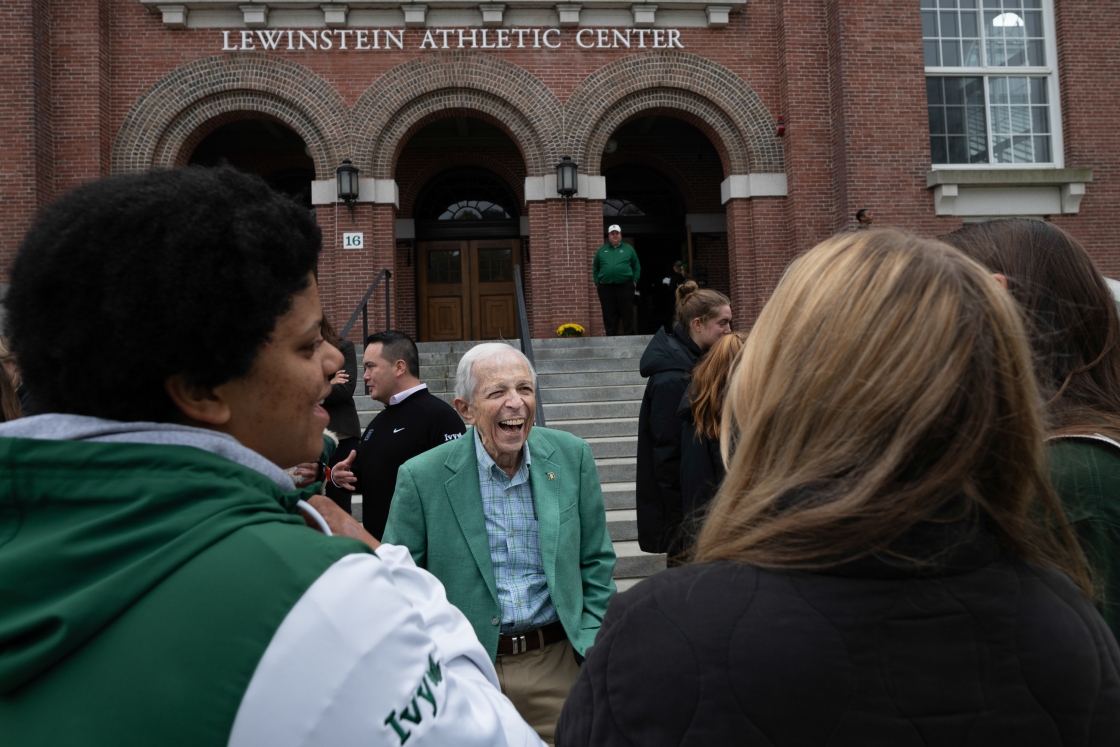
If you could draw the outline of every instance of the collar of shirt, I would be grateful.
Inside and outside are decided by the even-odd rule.
[[[497,479],[505,483],[510,487],[517,485],[528,480],[531,461],[527,439],[523,447],[523,461],[518,471],[512,479],[500,468],[487,452],[481,441],[477,427],[473,427],[480,480]]]
[[[391,396],[388,404],[391,406],[398,404],[406,399],[413,394],[428,387],[426,383],[422,383],[417,386],[405,390]]]

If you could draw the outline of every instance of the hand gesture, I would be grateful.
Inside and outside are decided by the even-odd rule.
[[[358,452],[356,449],[343,460],[332,467],[331,472],[331,479],[335,486],[351,491],[355,491],[356,481],[356,477],[351,470],[351,466]]]
[[[344,384],[349,381],[349,374],[343,369],[336,372],[329,382],[331,385]]]

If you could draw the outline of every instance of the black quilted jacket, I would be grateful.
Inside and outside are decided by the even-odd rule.
[[[561,715],[556,738],[557,746],[767,745],[876,745],[904,747],[1120,745],[1120,650],[1099,614],[1065,576],[1002,554],[989,533],[967,542],[935,569],[898,568],[871,557],[824,572],[775,572],[729,561],[667,570],[616,596]]]

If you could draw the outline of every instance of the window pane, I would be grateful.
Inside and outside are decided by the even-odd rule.
[[[961,9],[972,8],[976,8],[976,0],[961,0],[960,5]]]
[[[478,253],[479,282],[509,282],[513,279],[511,249],[480,249]]]
[[[957,8],[958,6],[957,0],[940,0],[940,8]]]
[[[1031,37],[1043,37],[1042,24],[1042,15],[1041,11],[1029,11],[1024,14],[1026,36]]]
[[[1011,107],[1011,132],[1015,134],[1029,134],[1031,131],[1031,116],[1029,107],[1020,106]]]
[[[968,163],[968,142],[966,137],[951,136],[948,138],[949,150],[949,163]]]
[[[1007,78],[1010,103],[1015,104],[1026,104],[1030,103],[1029,86],[1028,78],[1016,77]]]
[[[1005,50],[1003,40],[999,39],[989,39],[987,42],[987,64],[990,66],[1004,66],[1006,62]]]
[[[1034,139],[1035,157],[1035,161],[1039,163],[1045,163],[1053,161],[1050,151],[1050,136],[1036,136]]]
[[[958,25],[958,16],[956,11],[942,11],[940,14],[941,32],[941,36],[947,38],[960,36]]]
[[[434,283],[461,283],[461,259],[459,251],[429,251],[428,256],[428,281]]]
[[[989,79],[989,90],[990,100],[992,104],[1003,104],[1008,103],[1007,78],[1001,77],[999,78],[993,78]]]
[[[978,20],[976,11],[961,11],[960,17],[961,31],[961,36],[966,37],[979,37]]]
[[[1027,163],[1034,162],[1033,142],[1033,138],[1029,137],[1015,136],[1013,140],[1014,161],[1018,163]]]
[[[1035,39],[1027,41],[1027,60],[1026,64],[1030,66],[1044,66],[1046,62],[1044,41],[1040,39]]]
[[[970,163],[988,163],[988,158],[986,142],[986,137],[978,136],[969,138]]]
[[[926,8],[936,8],[936,0],[921,0],[921,8],[925,9]]]
[[[924,41],[924,64],[928,67],[935,67],[940,65],[940,44],[936,41]]]
[[[1049,133],[1049,111],[1047,107],[1032,107],[1032,131],[1037,134],[1040,133]]]
[[[1021,67],[1027,65],[1026,48],[1026,44],[1025,40],[1016,38],[1009,38],[1005,41],[1006,57],[1006,66]]]
[[[1033,77],[1029,79],[1030,98],[1032,104],[1044,104],[1048,102],[1046,78],[1042,77]]]
[[[958,41],[953,40],[951,41],[944,41],[941,43],[942,61],[942,65],[948,67],[955,67],[960,66],[961,62],[960,51],[960,46]]]
[[[1025,8],[1041,8],[1041,0],[1025,0],[1024,5]]]
[[[946,132],[949,134],[966,134],[964,120],[964,107],[946,107],[945,112]]]
[[[986,132],[984,112],[983,107],[968,107],[966,110],[966,127],[968,133],[974,135]]]
[[[923,37],[928,38],[934,38],[938,36],[937,21],[937,13],[930,11],[924,11],[922,14],[922,21]]]
[[[965,99],[968,105],[983,107],[984,101],[982,81],[981,77],[963,78],[963,86],[965,94]]]
[[[1000,0],[984,0],[982,5],[986,8],[1000,8]]]
[[[1010,132],[1010,119],[1009,108],[1004,106],[993,106],[991,109],[992,133],[1006,133]]]
[[[977,67],[981,65],[980,54],[980,45],[978,40],[970,39],[963,40],[963,65],[969,67]]]
[[[992,11],[985,9],[984,14],[985,29],[986,35],[990,38],[1002,38],[1003,34],[1003,25],[996,26],[995,19],[1001,14],[999,10]],[[989,7],[987,0],[984,7]]]
[[[945,121],[943,108],[939,106],[929,106],[929,125],[931,135],[941,134],[945,134]]]
[[[944,164],[948,163],[948,156],[946,143],[944,137],[931,137],[931,162],[935,164]]]
[[[930,106],[943,104],[942,85],[942,79],[934,77],[926,77],[927,96],[927,100]]]
[[[1011,140],[1009,136],[1002,137],[993,133],[993,140],[992,151],[995,163],[1012,163]]]

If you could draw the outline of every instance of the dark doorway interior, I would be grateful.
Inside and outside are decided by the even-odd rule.
[[[687,257],[685,230],[685,203],[674,184],[658,170],[640,165],[620,165],[606,171],[607,198],[603,205],[604,236],[607,225],[618,223],[621,227],[624,241],[633,245],[641,263],[641,277],[637,287],[640,296],[635,301],[637,316],[636,331],[640,334],[652,333],[671,319],[673,312],[672,294],[662,280],[671,276],[674,262]]]
[[[205,137],[196,147],[189,160],[189,164],[210,166],[227,163],[242,171],[260,175],[274,188],[311,208],[311,183],[315,178],[314,163],[302,138],[290,128],[269,119],[248,118],[235,121],[219,127]]]
[[[514,338],[517,334],[516,323],[515,266],[520,264],[520,215],[518,198],[508,184],[493,172],[477,167],[459,167],[443,171],[428,181],[417,197],[413,209],[416,229],[418,337],[421,341],[439,341]]]

